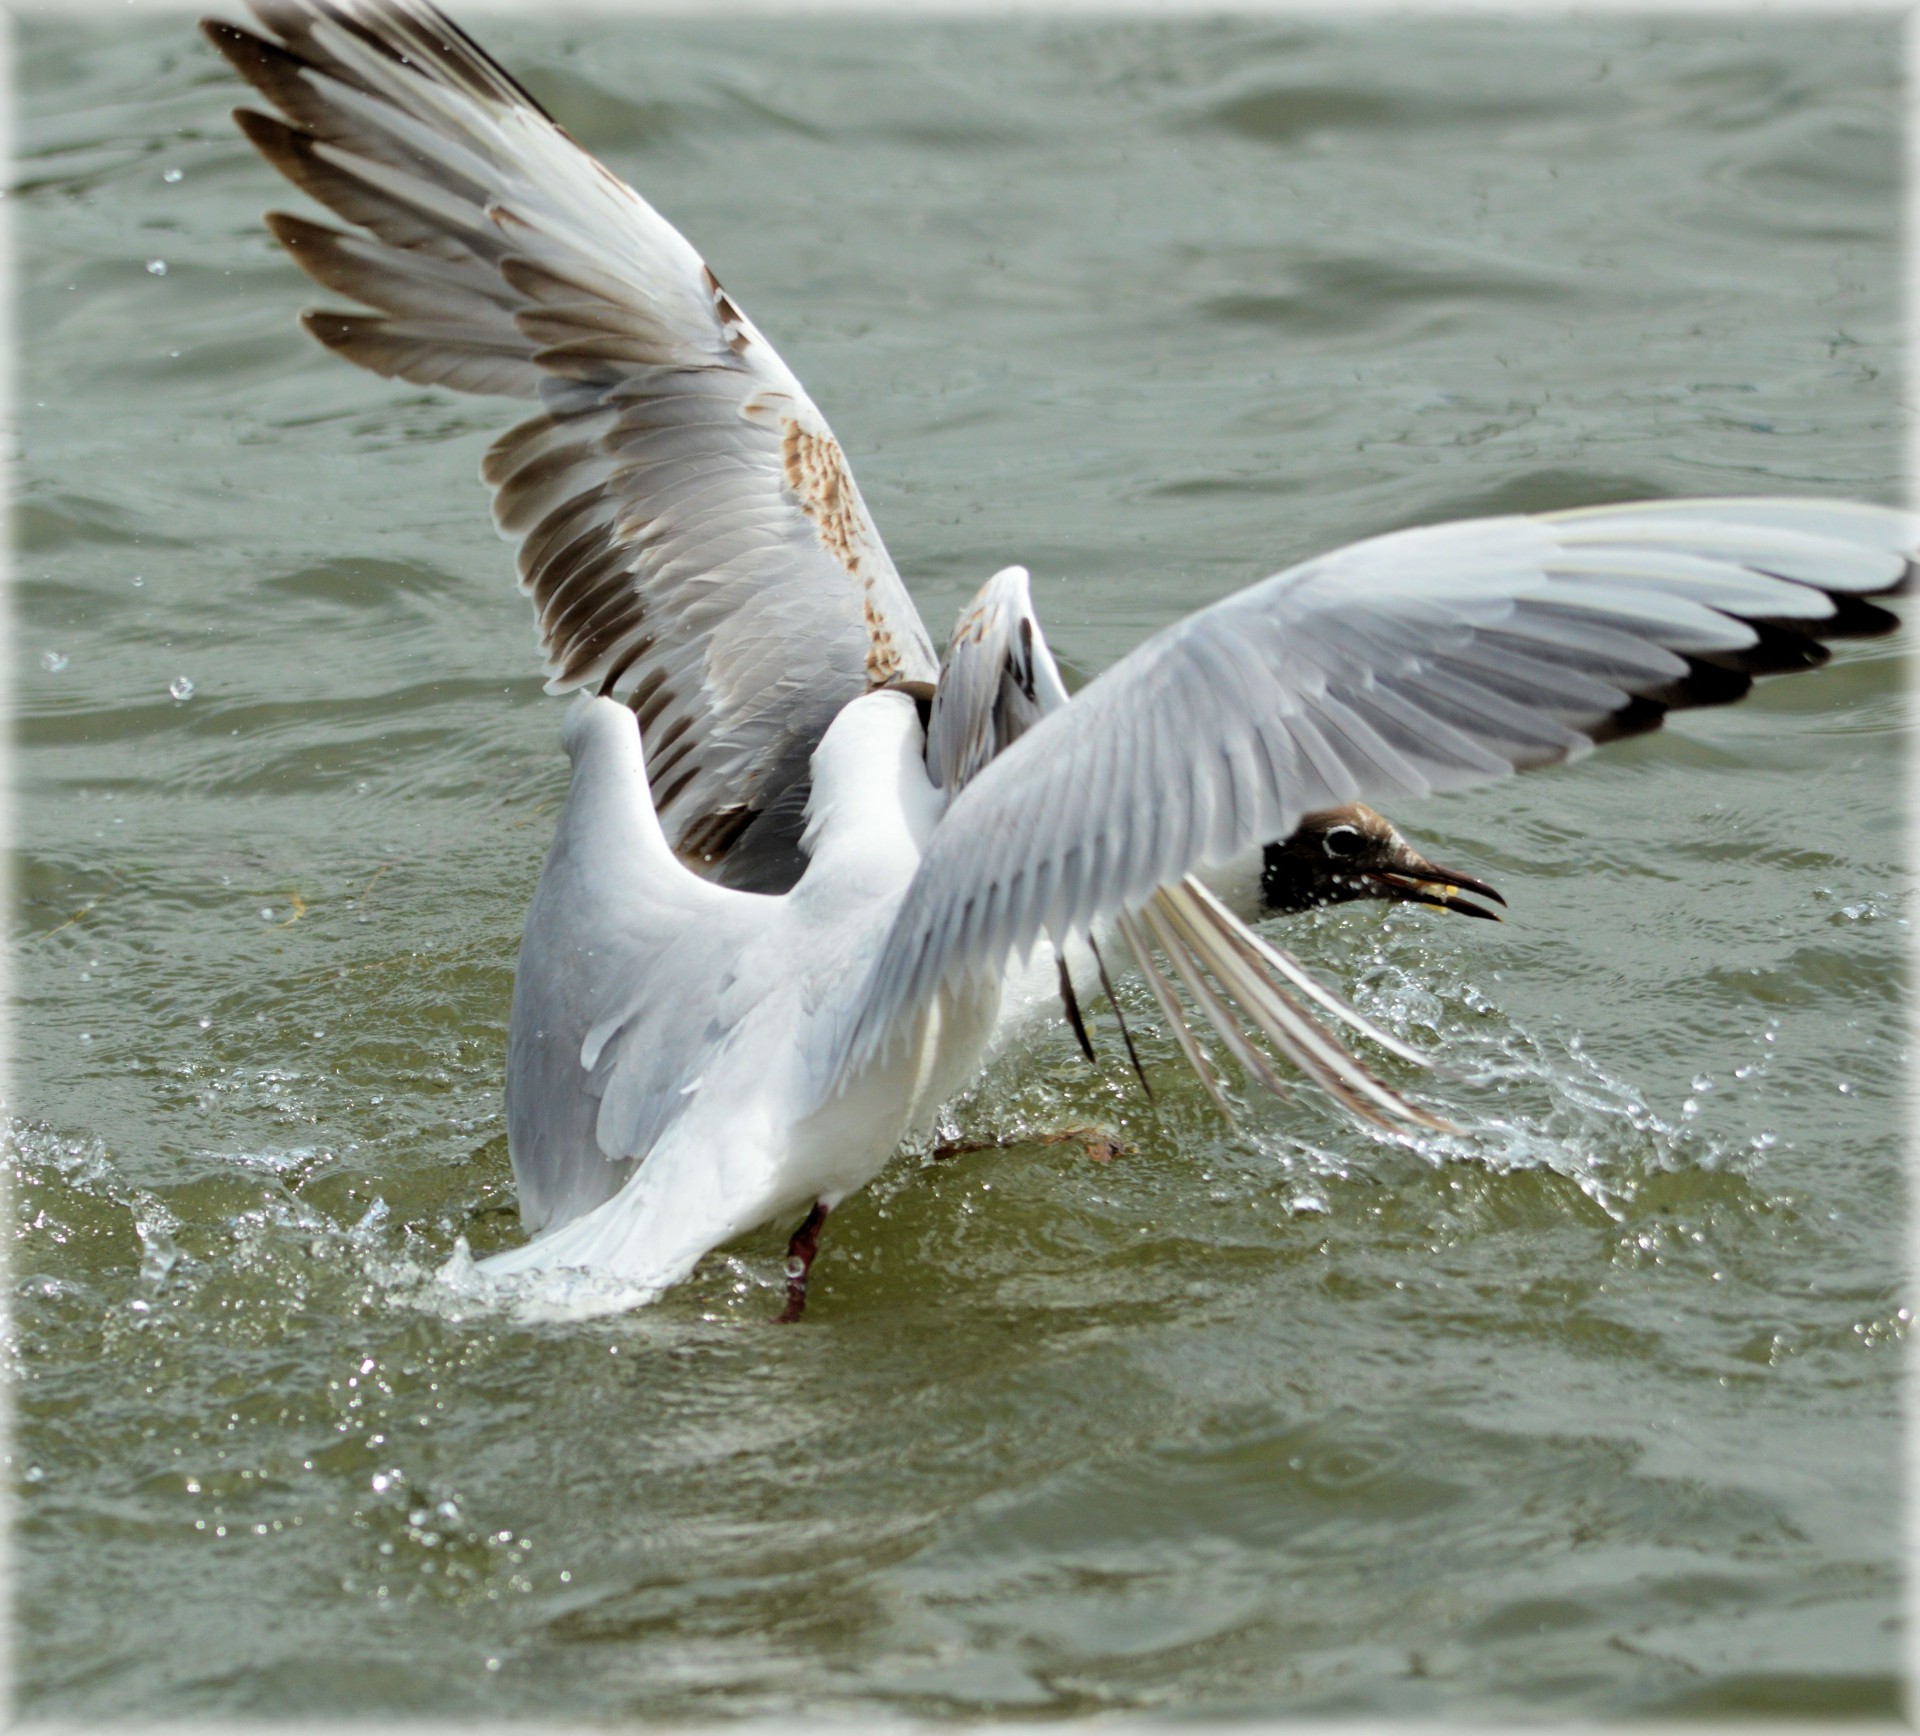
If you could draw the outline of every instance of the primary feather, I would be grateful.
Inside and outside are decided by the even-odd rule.
[[[866,997],[841,1030],[837,1059],[849,1065],[883,1047],[895,1025],[939,986],[1002,970],[1047,932],[1077,931],[1146,905],[1156,891],[1295,827],[1306,812],[1343,804],[1428,796],[1579,756],[1606,739],[1655,727],[1668,709],[1736,700],[1758,675],[1816,666],[1826,638],[1888,631],[1896,617],[1867,599],[1906,589],[1920,526],[1910,514],[1849,502],[1700,500],[1466,521],[1392,533],[1314,558],[1231,596],[1159,633],[1033,726],[960,792],[947,812],[879,957]]]
[[[521,586],[535,606],[550,691],[586,689],[626,699],[639,715],[662,825],[672,845],[696,867],[732,884],[782,891],[801,871],[796,842],[809,756],[841,706],[872,687],[937,678],[935,655],[829,426],[802,386],[684,238],[625,183],[576,144],[527,93],[448,20],[420,0],[249,0],[267,35],[209,20],[206,35],[279,112],[235,111],[242,129],[272,165],[361,234],[276,212],[267,221],[292,258],[320,284],[375,311],[309,310],[306,329],[343,358],[392,378],[539,401],[539,411],[501,436],[482,464],[500,532],[518,542]]]

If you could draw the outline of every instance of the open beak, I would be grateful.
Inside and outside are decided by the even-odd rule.
[[[1500,920],[1499,913],[1460,895],[1468,892],[1505,907],[1506,901],[1498,891],[1483,881],[1428,861],[1409,850],[1393,869],[1372,871],[1369,877],[1379,883],[1389,899],[1426,904],[1476,918]]]

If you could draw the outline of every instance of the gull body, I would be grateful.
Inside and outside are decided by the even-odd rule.
[[[832,1207],[879,1171],[908,1131],[926,1123],[973,1069],[992,1031],[1001,996],[992,981],[940,996],[917,1014],[903,1041],[835,1082],[821,1079],[816,1059],[840,1010],[852,1004],[918,865],[943,803],[926,776],[921,723],[908,696],[884,690],[845,706],[814,753],[807,869],[790,892],[772,897],[715,886],[692,875],[673,857],[651,804],[639,732],[630,709],[599,697],[579,701],[564,730],[574,774],[556,840],[529,911],[512,1016],[507,1106],[511,1138],[530,1172],[560,1178],[552,1196],[523,1196],[523,1210],[553,1232],[488,1263],[501,1276],[566,1267],[606,1273],[648,1295],[680,1280],[706,1250],[762,1224]],[[615,1165],[598,1154],[626,1143],[645,1149],[645,1164]],[[648,1014],[670,1007],[678,1042]],[[644,977],[631,974],[636,950],[647,959]],[[636,1024],[646,1048],[632,1052]]]
[[[481,466],[537,618],[550,691],[583,693],[565,727],[574,778],[520,949],[506,1071],[510,1151],[529,1243],[489,1263],[502,1278],[585,1269],[652,1297],[737,1233],[806,1211],[791,1248],[788,1318],[798,1313],[820,1219],[970,1076],[993,1039],[1061,992],[1072,1019],[1083,948],[1130,953],[1186,1061],[1224,1109],[1222,1058],[1276,1091],[1278,1056],[1365,1120],[1403,1129],[1446,1125],[1342,1047],[1340,1025],[1412,1067],[1427,1057],[1367,1020],[1249,926],[1244,915],[1362,897],[1429,903],[1485,917],[1490,887],[1421,859],[1368,804],[1420,798],[1571,760],[1682,707],[1738,700],[1756,677],[1816,667],[1828,639],[1890,631],[1896,618],[1870,600],[1906,588],[1920,528],[1906,513],[1832,500],[1672,501],[1465,521],[1377,535],[1274,573],[1156,635],[1070,698],[1018,567],[987,580],[938,658],[823,415],[697,253],[646,201],[578,147],[526,91],[426,0],[248,0],[266,34],[210,21],[208,37],[278,112],[235,111],[240,126],[271,163],[350,227],[270,212],[268,226],[310,277],[361,307],[309,310],[306,329],[350,363],[417,383],[529,401]],[[1204,1052],[1177,985],[1219,1046]]]

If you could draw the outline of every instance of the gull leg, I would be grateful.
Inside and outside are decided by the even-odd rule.
[[[790,1239],[786,1256],[787,1299],[784,1309],[776,1318],[776,1323],[793,1323],[800,1320],[805,1308],[810,1267],[817,1251],[820,1232],[830,1208],[818,1200]]]

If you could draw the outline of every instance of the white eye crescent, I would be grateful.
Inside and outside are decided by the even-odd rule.
[[[1362,838],[1358,828],[1348,825],[1340,825],[1328,829],[1323,838],[1323,849],[1330,856],[1338,858],[1350,858],[1358,854],[1362,846]]]

